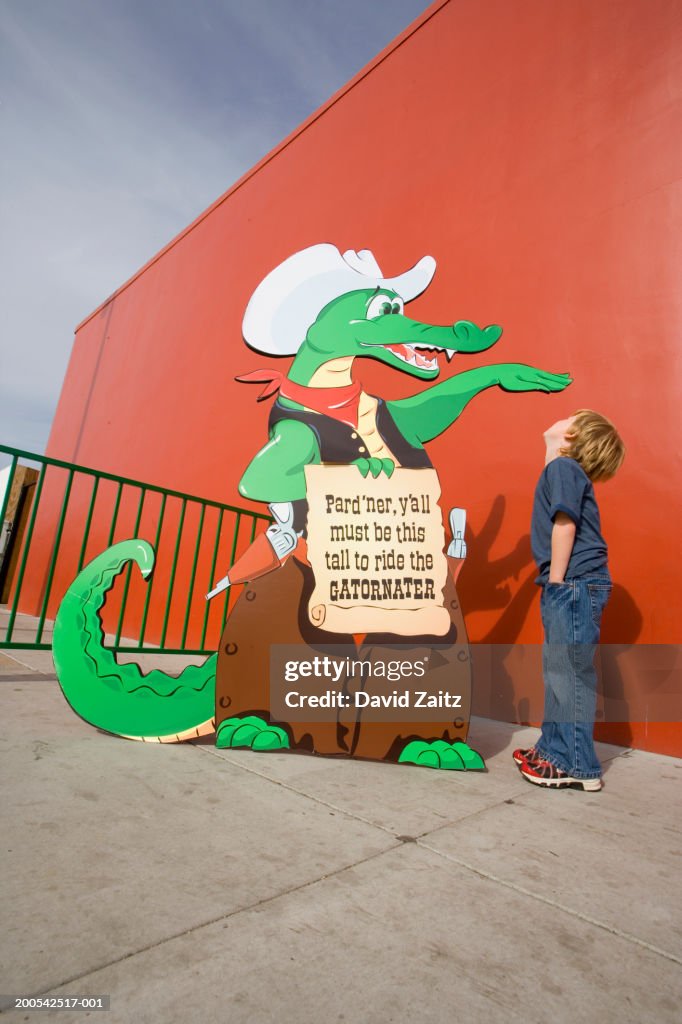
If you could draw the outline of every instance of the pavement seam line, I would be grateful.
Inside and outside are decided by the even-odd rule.
[[[356,820],[385,832],[395,838],[397,834],[386,826],[376,822],[296,788],[292,785],[272,778],[263,773],[217,753],[215,748],[209,748],[204,745],[192,743],[197,748],[215,756],[221,760],[257,776],[282,788],[342,814],[351,819]],[[447,820],[441,824],[417,834],[414,838],[418,840],[446,828],[454,827],[465,821],[505,804],[511,798],[522,797],[528,794],[526,785],[502,799],[457,818]]]
[[[469,863],[443,851],[436,849],[418,838],[417,845],[434,853],[453,863],[470,871],[482,878],[499,884],[519,894],[526,896],[578,919],[643,948],[677,964],[682,966],[682,959],[673,954],[631,934],[576,910],[527,889],[522,886],[485,871]]]
[[[29,670],[23,673],[13,675],[5,674],[0,672],[0,684],[8,682],[23,682],[35,680],[43,682],[58,682],[57,676],[53,674],[47,674],[35,671]]]
[[[87,971],[85,973],[70,977],[44,990],[29,994],[30,998],[45,997],[65,986],[81,982],[99,972],[123,963],[132,958],[159,948],[170,942],[181,939],[205,928],[226,921],[243,913],[251,912],[287,896],[292,895],[365,864],[405,846],[404,842],[398,841],[388,848],[342,866],[337,869],[247,905],[197,924],[178,933],[168,936]]]
[[[341,814],[353,820],[358,821],[384,832],[395,839],[395,833],[385,826],[372,821],[313,795],[303,792],[295,787],[280,780],[273,779],[262,772],[244,765],[216,752],[216,749],[192,743],[192,745],[216,757],[220,760],[228,763],[273,784],[279,786],[288,791]]]
[[[450,821],[445,822],[417,835],[416,840],[418,841],[442,830],[448,828],[456,827],[462,823],[490,811],[499,808],[515,798],[522,798],[525,794],[524,790],[514,791],[509,795],[490,804]]]

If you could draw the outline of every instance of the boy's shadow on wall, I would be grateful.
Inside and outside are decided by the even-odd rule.
[[[599,658],[597,662],[601,685],[597,708],[595,739],[630,747],[634,735],[629,725],[630,715],[629,705],[625,697],[624,679],[621,664],[626,653],[636,642],[642,629],[643,619],[641,612],[628,591],[622,585],[614,584],[610,599],[605,609],[602,624]]]
[[[543,691],[540,645],[515,644],[533,604],[539,596],[529,534],[522,535],[512,550],[497,559],[490,559],[490,552],[500,532],[506,507],[505,496],[498,494],[479,533],[469,530],[465,568],[458,581],[458,591],[463,609],[468,612],[500,609],[500,615],[478,642],[472,645],[473,675],[472,714],[499,721],[525,725],[542,719]],[[626,647],[634,644],[641,630],[642,616],[631,596],[621,585],[615,585],[605,613],[602,630],[601,670],[603,699],[598,702],[597,722],[611,722],[609,741],[629,745],[632,735],[627,723],[628,711],[618,659]],[[486,737],[486,750],[480,749],[481,756],[489,757],[506,746],[506,738]],[[525,576],[513,596],[509,580]]]

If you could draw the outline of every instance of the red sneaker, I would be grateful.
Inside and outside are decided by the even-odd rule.
[[[536,747],[534,746],[530,748],[518,748],[513,751],[512,757],[516,764],[520,766],[527,760],[533,760],[536,753]]]
[[[521,773],[529,782],[548,788],[578,788],[588,791],[599,791],[603,787],[601,778],[582,779],[573,777],[546,761],[539,761],[531,762],[525,761],[520,767]]]

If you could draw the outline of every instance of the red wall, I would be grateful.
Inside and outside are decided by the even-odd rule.
[[[239,330],[245,305],[259,280],[284,257],[315,242],[332,241],[342,249],[372,248],[386,274],[400,273],[427,252],[439,263],[434,283],[409,309],[412,315],[437,324],[463,318],[503,324],[504,336],[494,349],[479,356],[455,356],[442,375],[485,363],[516,360],[572,374],[575,382],[564,395],[486,393],[476,398],[453,428],[429,447],[448,502],[469,508],[471,556],[460,589],[472,641],[535,643],[541,639],[538,603],[527,538],[533,489],[543,463],[543,428],[581,407],[595,408],[616,421],[629,449],[617,479],[597,489],[617,589],[606,616],[603,639],[610,643],[678,645],[681,620],[675,525],[680,520],[679,363],[682,296],[679,283],[681,237],[682,9],[674,0],[455,0],[433,4],[412,28],[79,327],[47,453],[53,456],[229,502],[236,502],[239,476],[266,436],[267,404],[256,405],[256,389],[233,382],[233,376],[272,362],[246,349]],[[603,737],[682,755],[679,724],[645,721],[604,728]],[[364,385],[390,399],[417,390],[417,382],[369,362],[355,366]],[[642,681],[634,662],[623,670],[624,685],[634,694]]]

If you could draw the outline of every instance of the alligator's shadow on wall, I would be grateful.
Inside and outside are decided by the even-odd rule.
[[[529,534],[523,534],[508,552],[496,558],[491,558],[491,550],[497,541],[505,516],[506,498],[499,494],[493,502],[486,519],[478,532],[470,530],[467,537],[467,560],[458,584],[461,601],[466,614],[491,610],[500,612],[493,625],[472,645],[473,679],[472,715],[501,722],[516,722],[520,720],[514,667],[510,662],[515,660],[514,647],[538,590],[534,583],[536,575],[535,566],[528,574],[527,569],[533,563]],[[487,732],[478,739],[475,727],[471,742],[487,759],[508,744],[504,733]],[[521,585],[512,593],[512,583],[522,577]]]
[[[501,642],[495,637],[503,635],[507,643],[510,636],[517,637],[527,613],[528,603],[517,602],[517,595],[512,599],[510,580],[519,578],[520,573],[532,562],[529,534],[521,536],[512,550],[501,557],[491,561],[490,552],[499,534],[504,519],[506,500],[502,494],[495,498],[485,522],[478,533],[467,528],[467,559],[458,584],[462,604],[467,614],[482,610],[504,609],[504,614],[490,632],[492,639],[486,638],[480,642]]]

